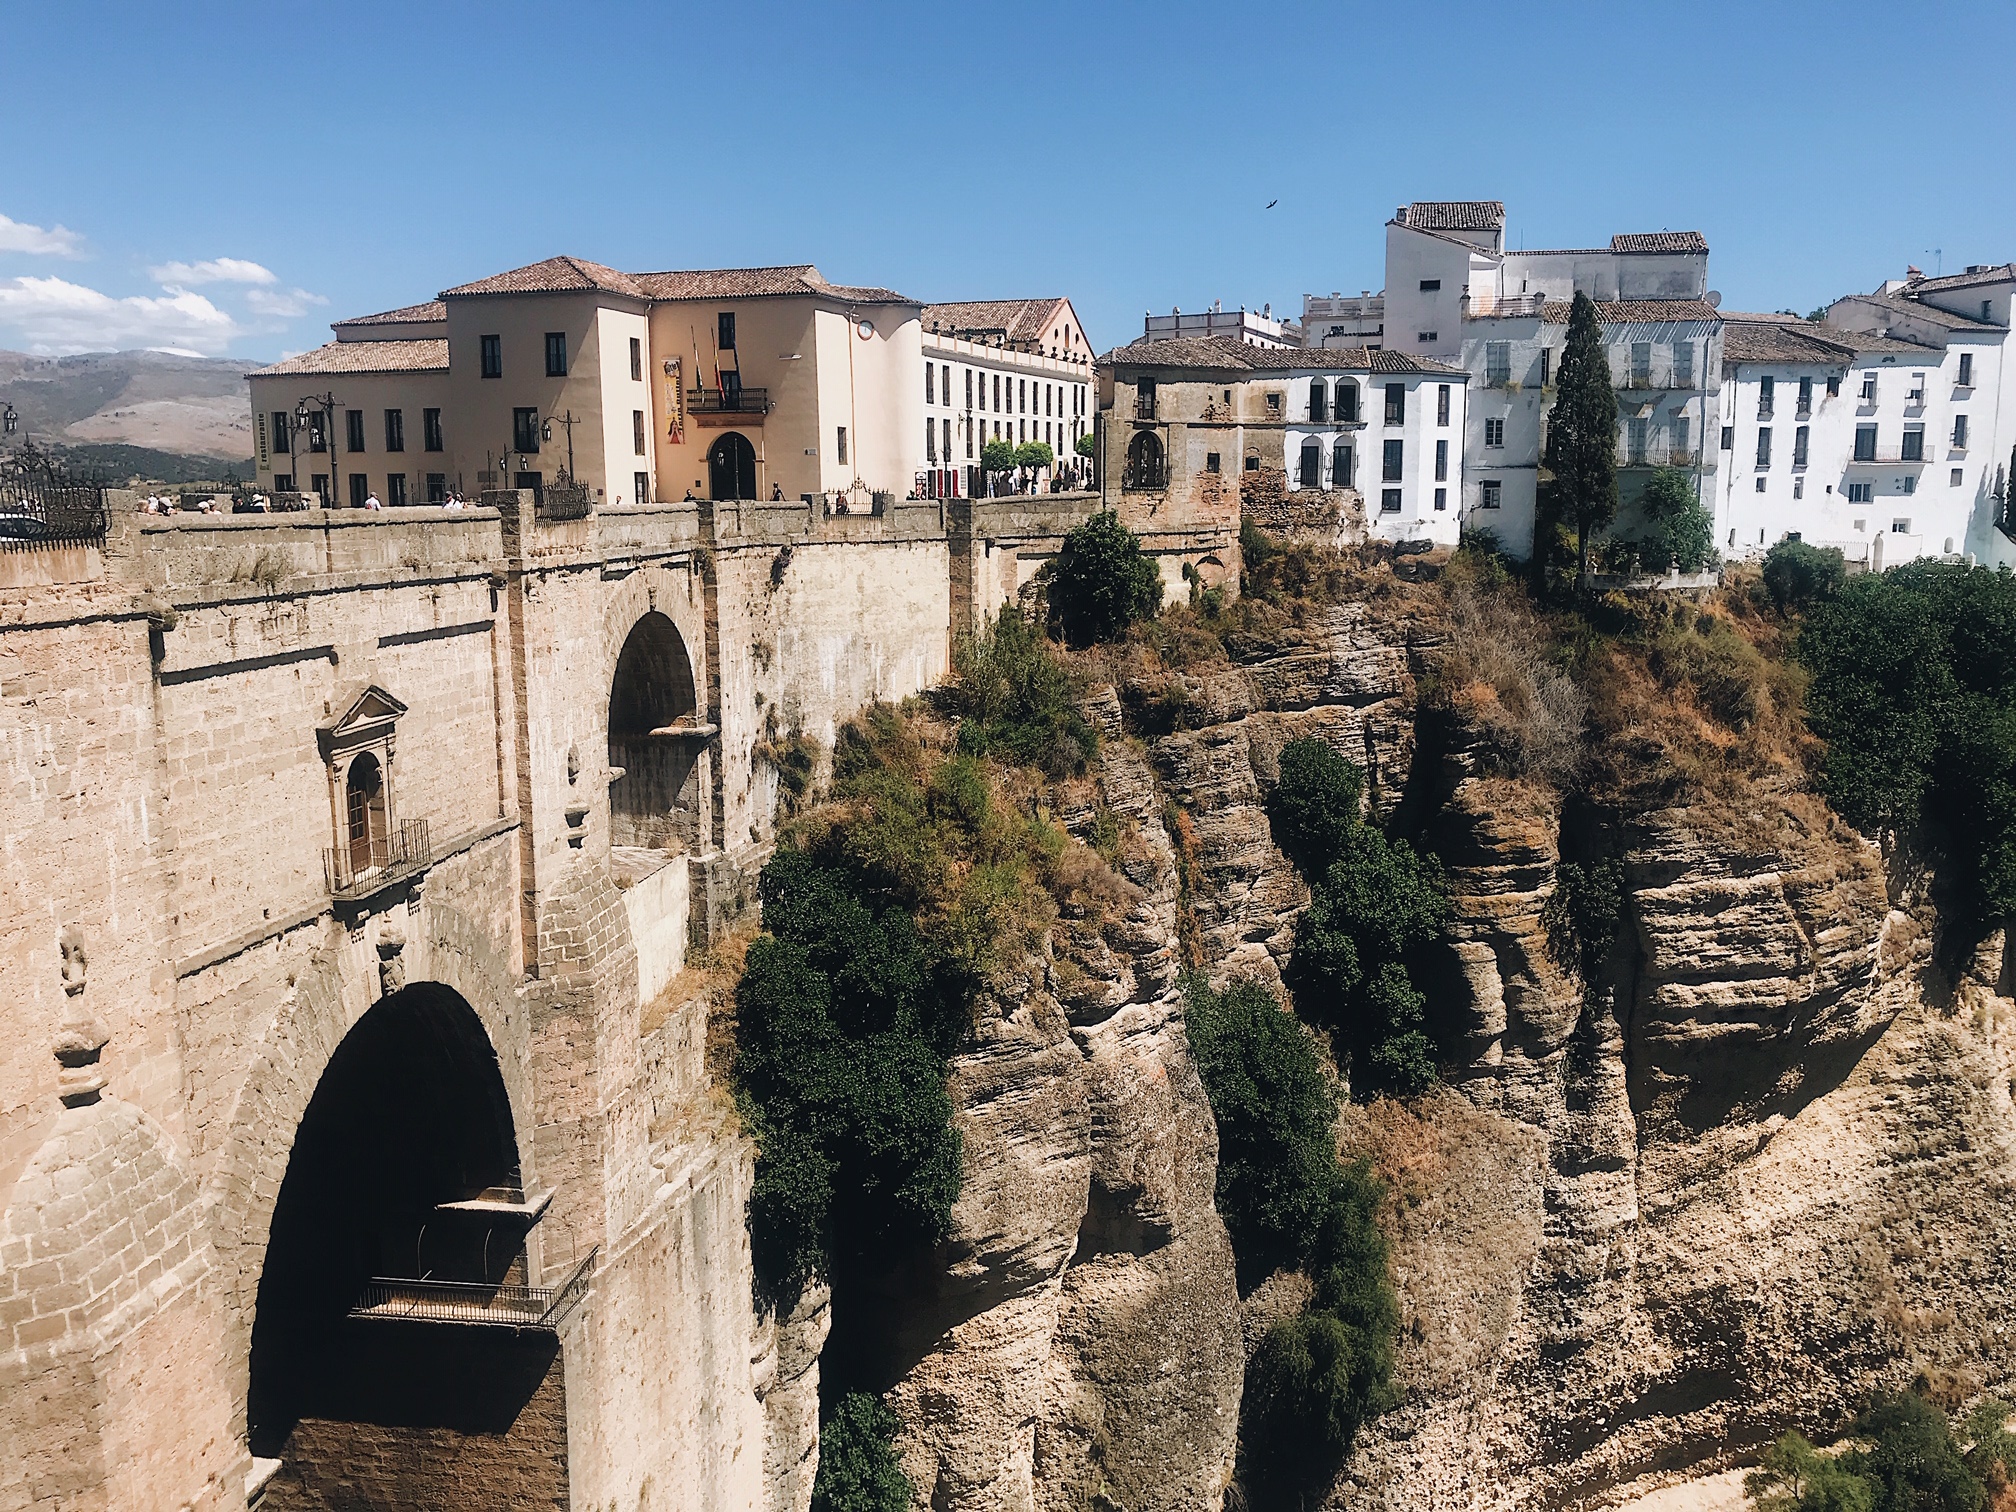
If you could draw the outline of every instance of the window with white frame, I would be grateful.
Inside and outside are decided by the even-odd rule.
[[[1502,486],[1500,480],[1488,479],[1481,482],[1481,490],[1480,509],[1495,510],[1501,508]]]
[[[1484,420],[1485,446],[1495,448],[1502,448],[1505,443],[1505,420],[1500,417],[1489,417]]]

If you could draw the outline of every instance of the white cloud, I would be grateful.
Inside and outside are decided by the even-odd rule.
[[[257,285],[271,285],[277,281],[276,275],[262,265],[248,260],[227,257],[200,261],[192,263],[176,261],[152,267],[148,271],[151,278],[165,286],[183,287],[223,282]]]
[[[0,326],[18,330],[35,353],[49,354],[142,347],[172,347],[206,354],[220,352],[243,330],[236,320],[200,294],[170,288],[162,297],[139,296],[119,298],[56,277],[23,277],[0,281]]]
[[[245,301],[248,308],[255,313],[274,317],[293,318],[306,314],[310,306],[328,305],[328,299],[299,288],[284,293],[255,288],[247,292]]]
[[[14,252],[35,255],[73,258],[82,256],[82,237],[60,225],[49,228],[14,221],[0,214],[0,252]]]

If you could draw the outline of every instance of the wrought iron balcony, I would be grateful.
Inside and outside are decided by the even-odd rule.
[[[94,482],[70,476],[51,457],[26,444],[16,453],[0,456],[0,544],[96,540],[105,536],[108,522],[101,488]]]
[[[584,519],[591,511],[590,490],[584,485],[570,481],[560,481],[543,488],[535,499],[535,513],[537,518],[553,521]]]
[[[766,388],[746,387],[730,389],[725,387],[721,389],[694,388],[687,391],[688,413],[701,414],[743,413],[754,414],[766,414],[771,410]]]
[[[372,1277],[365,1285],[349,1317],[377,1321],[415,1321],[555,1330],[564,1317],[588,1294],[598,1250],[592,1250],[558,1286],[548,1287],[447,1281],[419,1278]]]
[[[1156,418],[1156,400],[1153,394],[1137,394],[1135,409],[1135,418],[1143,420],[1152,420]]]
[[[424,869],[431,861],[431,849],[426,818],[400,820],[395,832],[324,849],[325,880],[332,897],[344,900],[358,897]]]

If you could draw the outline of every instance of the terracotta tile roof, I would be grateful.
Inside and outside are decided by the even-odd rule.
[[[440,322],[446,319],[445,301],[437,299],[405,307],[333,322],[332,329],[379,325]]]
[[[1066,301],[1060,296],[1047,298],[939,303],[923,306],[921,320],[924,330],[960,335],[1000,332],[1011,345],[1044,342],[1057,310]]]
[[[659,301],[712,300],[770,296],[814,296],[856,303],[895,304],[919,303],[893,290],[872,287],[832,285],[811,264],[708,270],[678,270],[636,274],[633,280],[646,297]]]
[[[1273,348],[1253,346],[1230,337],[1197,337],[1160,340],[1143,339],[1110,351],[1099,359],[1099,366],[1109,369],[1120,366],[1183,368],[1229,372],[1346,371],[1399,374],[1433,374],[1467,377],[1466,370],[1430,359],[1388,349],[1357,347],[1333,348]]]
[[[1724,314],[1723,357],[1725,366],[1736,363],[1765,363],[1843,366],[1853,354],[1853,340],[1847,333],[1789,317],[1733,315]]]
[[[1599,322],[1606,324],[1696,322],[1714,322],[1721,318],[1716,308],[1701,299],[1641,299],[1622,301],[1596,301]],[[1543,320],[1549,324],[1566,324],[1573,304],[1569,301],[1549,300],[1544,303]]]
[[[1504,203],[1495,201],[1465,201],[1461,202],[1412,202],[1395,217],[1398,222],[1411,228],[1430,231],[1501,230],[1505,223]]]
[[[1709,248],[1704,236],[1697,231],[1663,231],[1656,233],[1633,233],[1613,235],[1610,245],[1610,251],[1621,253],[1678,253],[1707,252]]]
[[[579,258],[561,255],[443,291],[441,298],[528,293],[595,291],[621,294],[636,298],[648,297],[631,275]]]
[[[1910,285],[1911,292],[1935,291],[2016,282],[2016,262],[1980,268],[1953,275],[1920,279]]]
[[[418,340],[333,342],[247,374],[252,377],[316,374],[341,374],[447,372],[449,363],[447,339],[422,339]]]

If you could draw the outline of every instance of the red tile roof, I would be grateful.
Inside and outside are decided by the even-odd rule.
[[[1045,298],[938,303],[924,306],[920,318],[924,330],[959,336],[1000,333],[1010,345],[1033,345],[1047,340],[1058,310],[1066,301],[1060,296]]]
[[[1505,211],[1502,201],[1467,202],[1412,202],[1395,217],[1398,222],[1411,228],[1431,231],[1502,230],[1505,223]]]
[[[1358,347],[1326,348],[1276,348],[1255,346],[1230,337],[1195,337],[1158,340],[1143,339],[1110,351],[1098,360],[1101,366],[1188,368],[1234,372],[1302,371],[1350,371],[1380,373],[1467,376],[1465,370],[1434,360],[1389,349]]]
[[[287,375],[446,372],[449,366],[448,343],[444,338],[410,340],[333,342],[251,372],[249,378]]]
[[[1697,322],[1715,322],[1721,318],[1716,308],[1704,300],[1690,299],[1641,299],[1637,300],[1595,302],[1599,322],[1603,324]],[[1543,318],[1547,323],[1565,324],[1569,318],[1573,302],[1549,300],[1544,303]]]
[[[443,291],[441,298],[527,293],[598,291],[640,298],[649,298],[632,276],[587,260],[561,255]]]
[[[368,315],[354,317],[334,322],[331,329],[376,325],[429,323],[444,321],[446,317],[446,306],[444,301],[437,299],[418,304]]]
[[[890,289],[830,284],[812,264],[765,267],[706,270],[679,270],[636,274],[632,280],[645,297],[658,301],[711,300],[772,296],[818,297],[865,304],[914,304],[918,302]]]
[[[1706,253],[1709,249],[1705,237],[1697,231],[1664,231],[1656,233],[1635,233],[1612,235],[1610,251],[1620,253]]]

